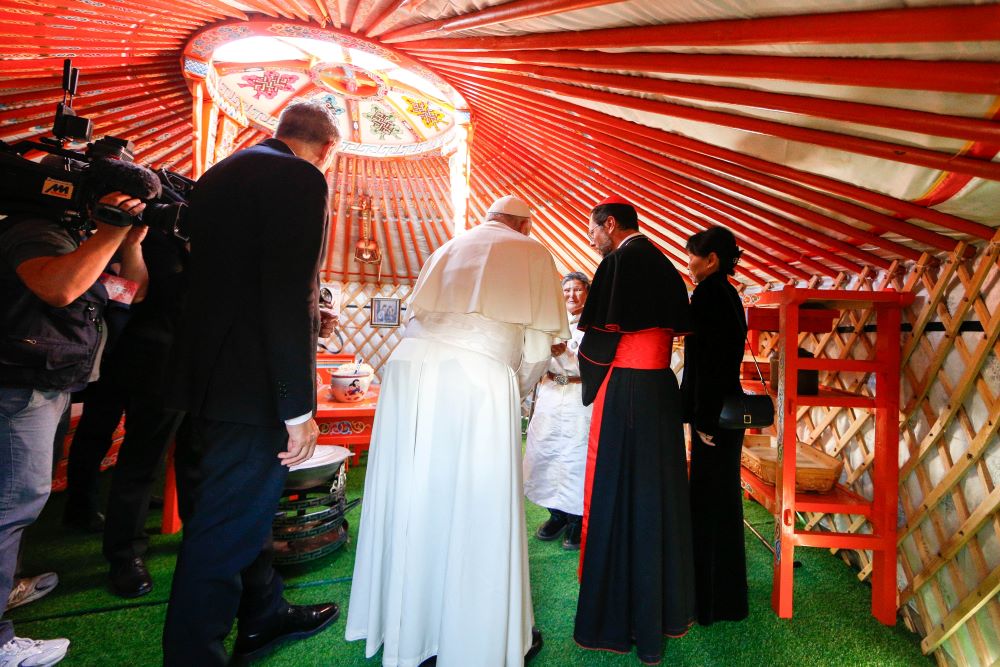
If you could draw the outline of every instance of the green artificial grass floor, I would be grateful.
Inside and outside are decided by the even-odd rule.
[[[920,653],[918,637],[899,624],[885,628],[870,616],[870,590],[844,562],[821,549],[798,549],[796,555],[803,565],[795,573],[795,612],[793,620],[778,619],[770,608],[771,556],[762,544],[746,532],[751,617],[739,623],[723,622],[707,627],[696,626],[683,638],[666,641],[664,665],[840,666],[845,665],[930,665],[934,662]],[[105,591],[106,565],[100,553],[100,537],[63,530],[59,523],[65,494],[54,494],[39,521],[27,531],[24,569],[31,574],[54,570],[60,575],[59,587],[45,598],[10,612],[19,636],[37,638],[68,637],[72,643],[63,666],[151,666],[161,664],[160,639],[179,536],[154,536],[147,563],[155,582],[153,593],[134,601],[124,601]],[[364,642],[345,642],[343,635],[360,509],[349,512],[351,541],[343,549],[316,563],[285,570],[287,599],[300,605],[334,600],[342,605],[342,618],[330,629],[310,639],[286,645],[258,664],[266,666],[323,667],[380,666],[380,655],[369,661],[364,658]],[[529,553],[536,624],[544,634],[545,645],[532,667],[640,665],[635,656],[586,651],[574,645],[572,633],[578,588],[576,580],[577,553],[562,551],[559,542],[544,543],[529,537]],[[772,533],[771,517],[758,504],[746,503],[746,515],[764,536]],[[350,470],[348,498],[358,497],[363,489],[365,467]],[[545,510],[529,503],[527,510],[528,535],[548,516]],[[159,515],[151,517],[149,529],[158,529]]]

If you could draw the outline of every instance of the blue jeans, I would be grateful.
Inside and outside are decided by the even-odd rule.
[[[7,599],[12,588],[22,530],[38,518],[50,493],[52,476],[53,441],[60,418],[70,398],[69,392],[0,387],[0,618],[6,610]],[[14,637],[13,624],[8,620],[0,620],[0,646]]]

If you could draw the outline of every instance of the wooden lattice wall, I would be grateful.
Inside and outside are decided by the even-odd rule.
[[[406,301],[412,291],[412,285],[399,285],[350,282],[341,284],[342,294],[340,321],[340,330],[344,339],[342,353],[359,354],[371,365],[375,368],[376,376],[380,381],[382,367],[392,352],[402,339],[403,326],[395,328],[372,327],[370,323],[370,300],[374,297],[389,297],[400,298],[402,307],[401,320],[404,324],[407,318]]]
[[[944,257],[925,256],[916,264],[839,280],[821,286],[863,290],[897,289],[917,292],[917,302],[904,312],[903,323],[912,329],[903,335],[898,580],[901,610],[908,626],[923,637],[922,648],[942,665],[991,665],[1000,660],[1000,555],[1000,438],[997,433],[1000,417],[1000,234],[973,253],[963,245]],[[802,408],[799,417],[799,439],[840,457],[845,462],[842,483],[871,498],[870,470],[873,460],[874,424],[871,411],[851,408]],[[847,311],[830,334],[800,334],[800,345],[821,357],[870,358],[875,336],[864,328],[873,324],[871,311]],[[843,532],[871,532],[865,517],[810,515],[805,518],[808,527],[823,527]],[[848,391],[872,393],[872,377],[862,373],[822,373],[820,383]],[[852,551],[841,554],[859,568],[858,579],[866,580],[871,571],[870,553]],[[777,335],[763,339],[764,357],[775,347]]]

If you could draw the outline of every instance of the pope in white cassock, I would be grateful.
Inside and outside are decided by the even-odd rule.
[[[369,458],[346,633],[347,640],[366,639],[366,656],[371,657],[383,646],[383,666],[415,667],[435,657],[439,667],[516,667],[540,647],[541,637],[532,633],[533,615],[529,581],[520,453],[520,399],[546,371],[553,337],[571,338],[558,275],[550,253],[529,236],[531,211],[523,201],[508,195],[491,205],[484,223],[439,247],[423,267],[409,304],[411,317],[402,340],[385,365]]]

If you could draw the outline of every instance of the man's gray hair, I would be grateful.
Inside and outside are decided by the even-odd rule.
[[[309,144],[322,145],[340,140],[340,134],[337,128],[335,117],[325,103],[313,100],[295,100],[283,109],[279,117],[275,137],[279,139],[286,138],[295,139]]]

